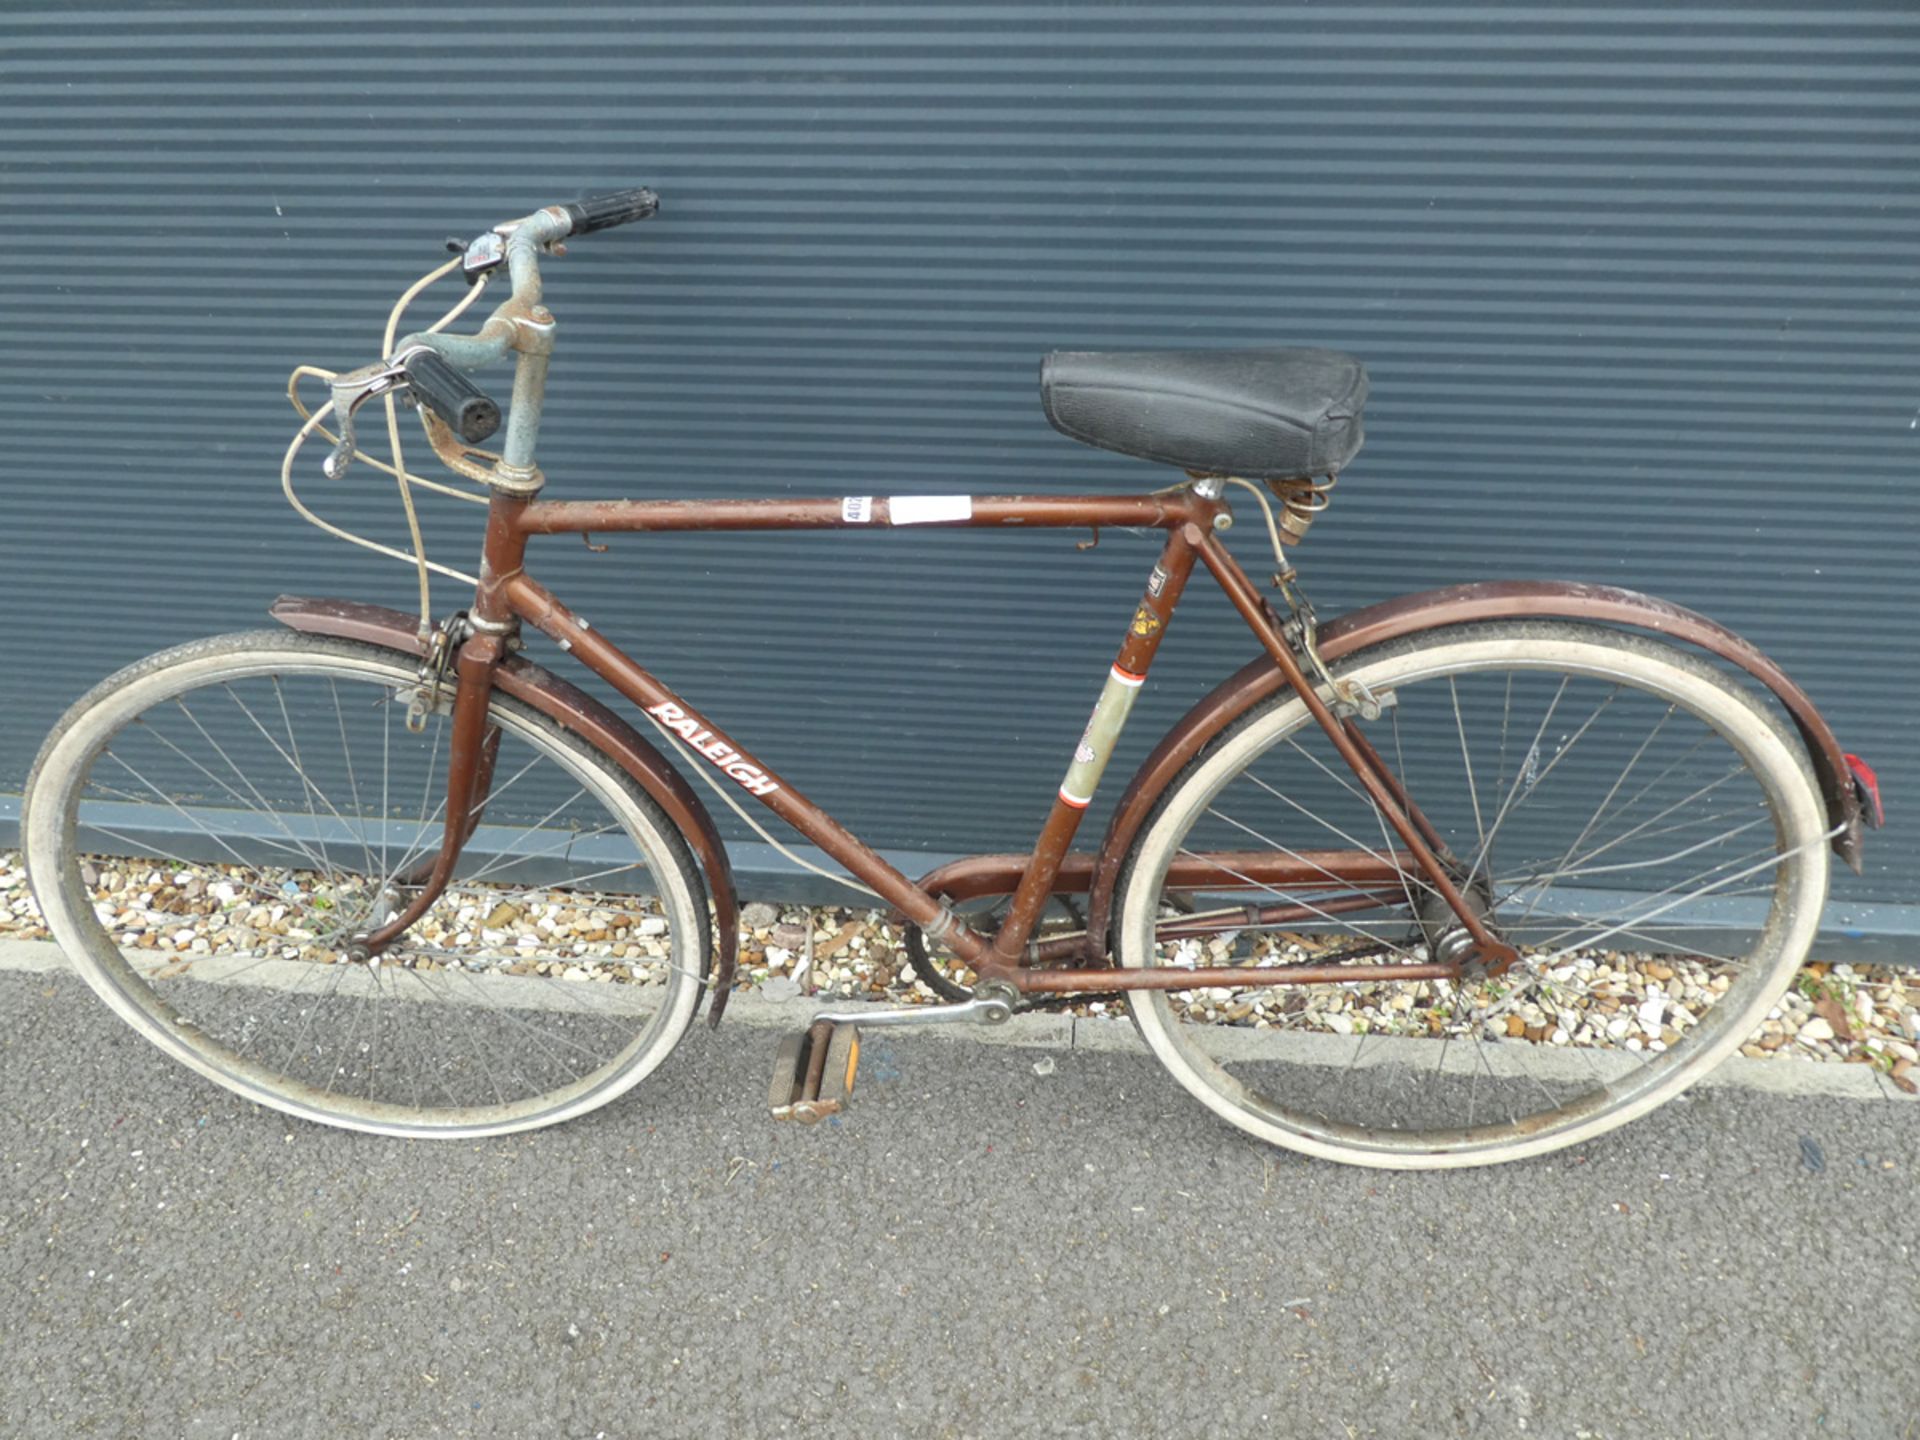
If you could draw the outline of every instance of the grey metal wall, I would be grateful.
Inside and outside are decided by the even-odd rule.
[[[1888,783],[1895,819],[1847,896],[1920,900],[1914,598],[1920,18],[1904,7],[736,5],[274,7],[12,6],[0,17],[0,190],[8,217],[0,384],[8,657],[0,790],[18,789],[46,724],[99,674],[161,643],[256,621],[279,589],[408,600],[408,576],[310,533],[279,502],[274,473],[291,421],[278,392],[292,363],[372,359],[387,299],[436,259],[440,239],[593,187],[650,182],[665,196],[657,221],[583,242],[550,275],[563,335],[544,455],[557,495],[587,496],[1149,488],[1168,473],[1073,445],[1045,427],[1033,390],[1046,347],[1301,343],[1355,350],[1374,373],[1368,446],[1303,558],[1323,611],[1460,578],[1569,575],[1641,587],[1712,612],[1785,661]],[[945,853],[1024,845],[1043,814],[1153,553],[1140,537],[940,535],[634,540],[601,557],[558,539],[536,567],[593,617],[877,844]],[[1250,644],[1216,596],[1196,594],[1178,621],[1114,775]],[[305,485],[335,513],[397,530],[391,492],[369,471],[329,487],[311,456]],[[473,542],[459,516],[433,533],[449,551]]]

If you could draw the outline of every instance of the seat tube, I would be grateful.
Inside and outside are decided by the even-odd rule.
[[[993,959],[1003,965],[1017,963],[1045,905],[1063,861],[1115,747],[1193,567],[1195,555],[1187,540],[1177,530],[1170,532],[1076,749],[1006,918],[993,943]]]

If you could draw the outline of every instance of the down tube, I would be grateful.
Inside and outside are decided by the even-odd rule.
[[[937,902],[778,775],[714,726],[522,571],[507,578],[502,585],[510,608],[575,656],[635,704],[671,727],[680,726],[688,740],[701,736],[695,750],[906,916],[976,966],[987,953],[987,941],[956,920]]]

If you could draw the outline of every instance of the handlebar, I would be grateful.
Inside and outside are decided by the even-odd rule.
[[[501,418],[498,405],[465,375],[434,350],[419,347],[402,361],[409,387],[416,398],[433,411],[458,435],[469,444],[477,444],[487,439],[498,429]]]
[[[650,217],[659,209],[659,199],[655,191],[642,187],[584,197],[581,201],[560,206],[572,221],[571,234],[580,235],[629,223]]]
[[[340,440],[322,470],[337,479],[354,455],[353,413],[364,400],[402,383],[466,445],[476,445],[493,435],[503,423],[500,407],[465,374],[518,352],[514,408],[492,483],[523,483],[536,474],[532,456],[554,327],[553,317],[541,303],[540,255],[561,253],[560,240],[637,221],[657,213],[660,198],[649,188],[635,187],[550,206],[495,227],[467,246],[460,260],[471,284],[503,265],[509,274],[513,292],[474,334],[445,333],[441,329],[464,304],[431,329],[402,337],[385,360],[332,378],[333,404],[341,422]],[[443,451],[440,458],[458,470],[465,462]]]

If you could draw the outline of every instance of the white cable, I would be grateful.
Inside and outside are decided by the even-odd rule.
[[[292,478],[294,461],[299,451],[334,408],[330,400],[308,418],[290,443],[283,460],[281,475],[283,492],[291,506],[307,521],[327,533],[362,548],[418,566],[424,566],[439,574],[477,586],[478,577],[426,560],[424,556],[395,549],[352,533],[321,518],[302,502],[295,491]]]
[[[304,422],[289,446],[282,467],[282,492],[299,515],[326,533],[372,552],[413,565],[418,573],[422,630],[431,629],[430,572],[477,586],[477,576],[429,560],[410,487],[418,487],[469,503],[486,505],[489,499],[407,471],[398,434],[397,406],[391,390],[384,398],[392,463],[355,451],[368,465],[395,478],[414,549],[398,550],[344,529],[320,518],[299,498],[291,476],[295,457],[306,441],[317,433],[338,445],[339,437],[322,423],[335,411],[331,400],[316,411],[309,411],[297,393],[302,378],[315,377],[330,383],[338,373],[305,364],[294,369],[288,381],[288,399]],[[413,299],[460,264],[458,257],[429,271],[404,291],[388,315],[381,354],[391,355],[399,322]],[[484,276],[423,333],[439,333],[478,301],[489,277]]]
[[[430,563],[427,559],[423,535],[411,489],[402,479],[397,485],[415,554],[420,615],[419,633],[423,642],[433,629],[430,589]],[[392,354],[399,322],[411,302],[422,292],[460,264],[460,257],[454,257],[421,277],[399,297],[388,315],[380,353],[383,358]],[[406,472],[399,432],[396,395],[391,389],[382,397],[394,474],[401,477]]]
[[[402,475],[390,464],[356,449],[357,460],[383,473],[405,479],[410,484],[463,502],[484,506],[489,503],[489,496],[460,489],[409,471]],[[297,385],[301,378],[314,377],[330,383],[338,373],[315,366],[303,365],[295,368],[289,377],[288,400],[302,420],[311,419],[312,413],[298,396]],[[338,444],[339,436],[322,424],[314,433],[331,444]]]
[[[1263,488],[1245,479],[1237,477],[1224,477],[1228,483],[1240,486],[1254,495],[1262,510],[1277,564],[1284,573],[1290,569],[1284,557],[1283,542],[1270,504]]]
[[[406,471],[398,431],[397,408],[392,391],[384,397],[392,465],[363,455],[368,464],[396,478],[415,549],[411,554],[356,535],[320,518],[299,499],[292,482],[293,463],[301,447],[316,432],[338,442],[322,423],[335,409],[332,401],[309,413],[296,395],[299,379],[309,375],[331,382],[336,373],[305,365],[294,370],[288,384],[289,399],[305,422],[288,447],[282,466],[282,490],[297,513],[323,531],[362,548],[415,565],[418,572],[422,627],[431,628],[429,571],[477,586],[477,577],[428,560],[409,487],[417,485],[455,498],[485,504],[487,498],[460,491]],[[735,797],[712,776],[680,735],[649,713],[646,718],[687,762],[686,768],[699,777],[760,838],[797,867],[885,903],[879,893],[861,881],[810,862],[774,837]],[[392,354],[400,317],[416,297],[460,263],[457,257],[422,276],[403,293],[390,312],[383,335],[382,356]],[[486,277],[425,332],[437,333],[477,301]]]

